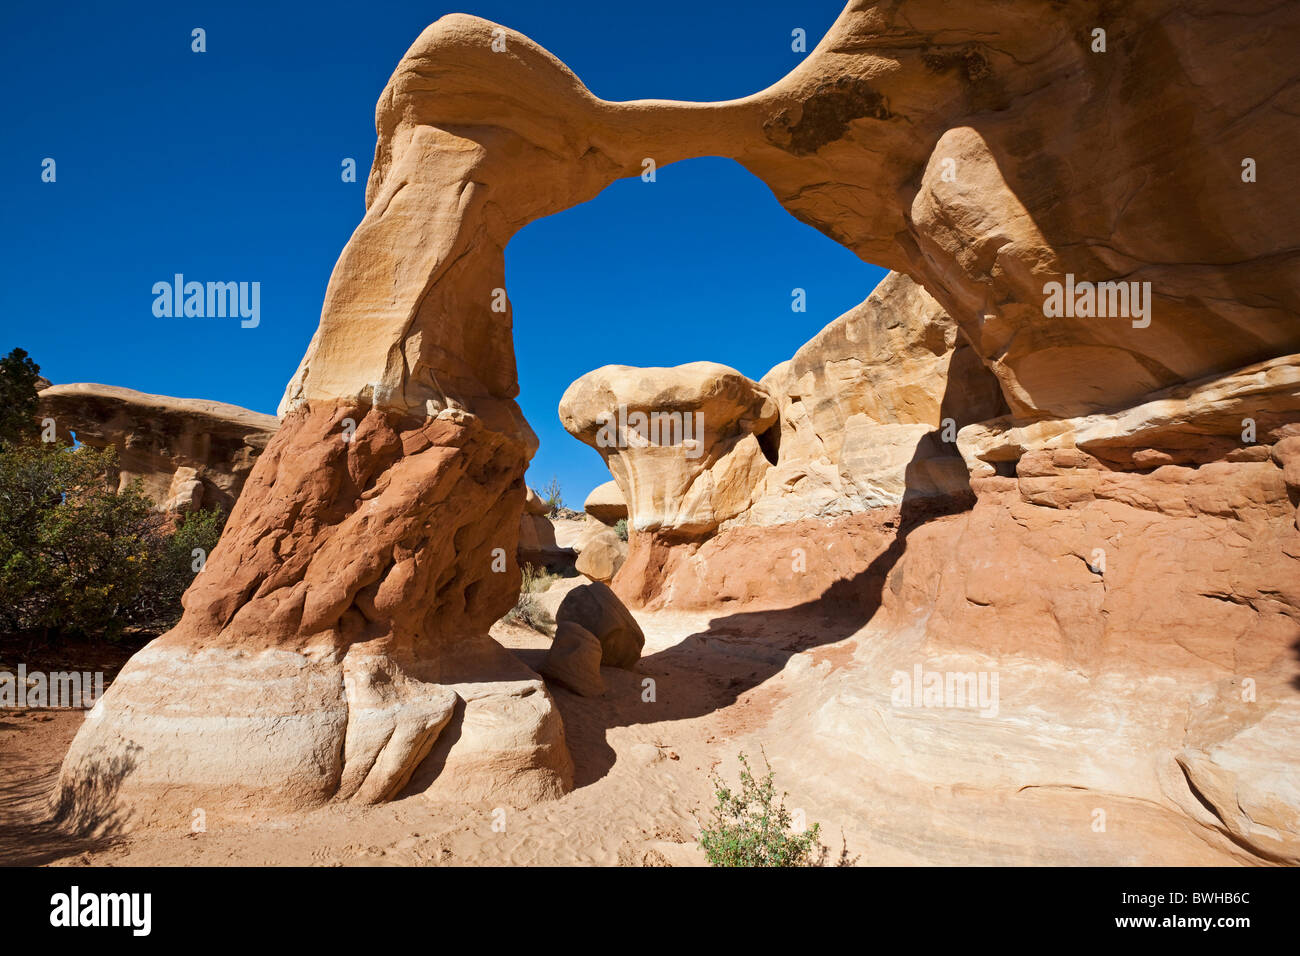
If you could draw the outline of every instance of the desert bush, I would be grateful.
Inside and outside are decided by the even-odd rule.
[[[165,629],[176,623],[182,612],[181,598],[216,546],[226,521],[226,514],[217,509],[187,513],[172,534],[152,535],[148,575],[137,599],[127,610],[127,617],[133,624],[157,630]]]
[[[40,442],[7,446],[0,454],[0,623],[11,631],[115,636],[127,622],[126,613],[150,575],[152,540],[160,520],[137,482],[118,493],[109,486],[106,475],[116,472],[116,456],[112,449],[98,451],[85,445],[75,449]]]
[[[555,517],[563,507],[562,492],[561,485],[557,478],[553,476],[549,483],[542,490],[541,496],[547,507],[548,516]]]
[[[699,843],[711,865],[722,867],[801,867],[822,865],[829,850],[819,842],[820,824],[815,824],[804,832],[792,831],[792,815],[784,806],[785,793],[777,795],[773,773],[763,754],[766,772],[761,779],[754,776],[746,755],[740,753],[740,792],[734,792],[716,773],[711,775],[717,801],[712,811],[711,823],[701,827]]]
[[[0,447],[0,627],[11,633],[116,638],[127,625],[163,629],[181,615],[180,596],[194,577],[192,551],[196,547],[212,550],[225,519],[214,511],[188,516],[175,531],[143,492],[139,480],[118,491],[107,476],[117,474],[116,451],[29,441]]]
[[[622,541],[628,541],[628,524],[627,519],[619,519],[614,526],[614,530]]]
[[[537,599],[536,595],[547,589],[558,576],[549,574],[545,569],[539,569],[529,563],[522,567],[522,578],[519,596],[515,606],[504,616],[507,621],[529,627],[542,633],[552,634],[556,622]]]

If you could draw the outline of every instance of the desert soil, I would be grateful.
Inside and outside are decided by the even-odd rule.
[[[63,756],[84,714],[76,711],[5,711],[0,718],[0,864],[97,865],[589,865],[701,865],[704,860],[694,841],[713,801],[712,771],[735,783],[738,751],[757,756],[761,747],[772,761],[779,787],[791,792],[786,805],[803,810],[809,823],[820,821],[834,858],[845,845],[852,856],[862,849],[862,840],[841,821],[820,816],[814,795],[801,792],[798,781],[780,773],[785,743],[765,732],[774,713],[806,668],[786,666],[798,656],[835,664],[849,655],[835,652],[854,638],[827,645],[825,635],[853,630],[811,618],[795,626],[784,616],[745,615],[743,628],[703,613],[657,612],[635,614],[648,639],[636,673],[605,667],[606,695],[588,700],[549,684],[561,712],[576,769],[574,790],[561,799],[524,808],[432,802],[415,792],[381,806],[334,805],[252,823],[226,820],[208,813],[205,832],[192,833],[191,820],[94,839],[69,836],[47,822],[47,802]],[[536,670],[549,646],[549,637],[526,628],[498,623],[492,635]],[[552,612],[565,592],[584,579],[558,580],[543,597]],[[654,702],[643,700],[646,677],[654,680]]]

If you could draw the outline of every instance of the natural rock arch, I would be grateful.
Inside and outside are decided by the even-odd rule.
[[[950,312],[998,379],[1018,425],[1125,405],[1154,390],[1300,350],[1284,177],[1261,177],[1243,203],[1236,174],[1241,155],[1280,170],[1290,141],[1284,121],[1269,128],[1260,116],[1286,116],[1274,77],[1244,68],[1230,95],[1204,82],[1176,82],[1211,61],[1221,3],[1187,14],[1173,0],[1145,0],[1116,13],[1103,3],[852,3],[805,62],[770,89],[717,104],[597,100],[555,57],[509,30],[504,53],[493,51],[495,24],[458,14],[429,26],[403,58],[380,98],[366,214],[332,272],[319,327],[282,401],[283,425],[249,478],[220,545],[186,597],[183,621],[132,659],[72,744],[59,783],[64,808],[82,819],[106,805],[131,805],[144,814],[203,805],[236,811],[393,797],[426,758],[442,767],[432,789],[466,799],[534,800],[564,791],[572,777],[561,724],[541,681],[485,635],[519,588],[512,555],[535,438],[519,411],[509,311],[497,312],[508,238],[526,223],[593,197],[612,180],[695,155],[729,155],[765,181],[789,211],[872,261],[913,276]],[[1152,282],[1156,319],[1145,329],[1090,319],[1043,319],[1042,285],[1069,272],[1096,281],[1129,276]],[[1273,28],[1230,52],[1240,62],[1266,55],[1283,62],[1296,17],[1283,6],[1259,16]],[[1129,55],[1100,58],[1088,50],[1091,27],[1103,20]],[[1153,100],[1166,124],[1149,124]]]

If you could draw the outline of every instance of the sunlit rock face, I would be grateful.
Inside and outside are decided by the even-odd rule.
[[[139,478],[145,493],[163,510],[190,511],[201,507],[231,510],[259,454],[264,450],[280,424],[275,417],[219,402],[145,394],[126,388],[88,383],[49,385],[40,392],[38,416],[52,421],[57,435],[66,441],[76,440],[96,448],[113,447],[117,453],[120,488]]]
[[[609,365],[583,376],[569,387],[560,403],[560,418],[567,431],[602,454],[626,503],[629,526],[637,531],[660,531],[688,538],[710,533],[751,506],[768,464],[757,438],[776,423],[776,407],[763,389],[735,370],[714,363],[702,362],[673,368],[636,368]]]
[[[692,561],[715,595],[747,595],[763,580],[821,574],[879,630],[774,720],[800,740],[803,777],[881,825],[900,859],[997,862],[1041,855],[1098,862],[1296,859],[1295,769],[1297,594],[1295,357],[1300,347],[1291,185],[1298,16],[1293,7],[1141,0],[1128,5],[854,0],[800,66],[768,89],[728,103],[604,102],[531,40],[472,16],[445,16],[417,38],[381,95],[365,216],[334,267],[318,329],[284,395],[281,427],[253,469],[219,546],[186,598],[184,620],[134,658],[76,738],[61,775],[62,808],[85,822],[206,807],[241,813],[345,799],[374,802],[414,787],[432,797],[540,800],[570,786],[572,770],[558,714],[541,680],[485,636],[518,593],[515,547],[535,439],[519,411],[502,250],[525,223],[593,198],[612,180],[695,155],[731,156],[760,178],[795,217],[921,286],[960,331],[923,354],[926,304],[878,342],[833,334],[761,384],[710,373],[732,396],[701,444],[711,463],[662,461],[646,474],[689,478],[679,498],[621,481],[635,530],[623,576],[681,582],[671,563]],[[998,717],[894,709],[884,672],[907,665],[1004,675]],[[952,416],[975,506],[938,519],[910,488],[961,485],[942,424]],[[864,469],[892,467],[925,442],[927,466],[899,482],[860,483]],[[827,469],[789,485],[785,441]],[[645,561],[635,551],[665,528],[690,539]],[[900,440],[860,443],[858,427],[873,415]],[[907,378],[928,366],[947,372],[943,388],[917,391]],[[1111,810],[1107,841],[1089,829],[1094,796]],[[902,347],[895,380],[876,360],[880,341]],[[837,788],[826,767],[851,768],[861,786]],[[848,376],[857,340],[869,389]],[[879,393],[914,419],[888,421]],[[967,406],[944,414],[952,379]],[[833,515],[827,494],[864,507]],[[756,545],[742,564],[733,544]]]

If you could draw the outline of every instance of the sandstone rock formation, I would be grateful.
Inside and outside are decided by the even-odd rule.
[[[950,317],[926,291],[906,276],[890,273],[862,304],[834,321],[762,379],[761,386],[779,404],[779,459],[765,477],[759,497],[744,523],[769,525],[807,518],[849,514],[923,498],[969,498],[968,470],[957,450],[958,429],[1006,411],[998,385]]]
[[[735,370],[713,363],[701,362],[670,369],[608,366],[585,375],[572,384],[561,399],[559,413],[566,430],[598,451],[610,468],[627,504],[630,528],[638,532],[664,529],[685,535],[708,533],[751,506],[759,478],[769,466],[757,438],[776,422],[776,407],[757,385]]]
[[[575,554],[572,550],[557,543],[555,526],[548,516],[549,509],[545,502],[532,488],[528,486],[523,511],[520,518],[516,555],[520,566],[527,564],[552,569],[573,567]]]
[[[605,685],[600,673],[603,650],[600,640],[588,630],[572,619],[558,622],[554,639],[540,670],[543,675],[558,682],[581,696],[594,697],[604,693]]]
[[[613,592],[604,583],[594,582],[573,588],[564,596],[555,612],[556,630],[552,645],[541,667],[541,673],[582,696],[592,697],[604,694],[605,684],[600,672],[601,665],[632,669],[639,659],[646,638],[635,619]]]
[[[645,642],[644,634],[635,619],[610,588],[601,583],[594,582],[571,589],[562,601],[556,614],[557,627],[564,622],[576,622],[598,639],[602,649],[601,661],[604,665],[628,669],[635,666]]]
[[[597,486],[587,497],[584,504],[584,511],[603,524],[612,525],[628,518],[628,506],[623,494],[616,481],[610,481]]]
[[[532,487],[527,487],[526,492],[524,511],[526,515],[538,517],[543,517],[548,514],[549,509],[546,503]]]
[[[789,708],[768,732],[809,742],[789,771],[820,781],[832,803],[869,824],[894,850],[887,862],[1140,864],[1300,863],[1300,793],[1297,789],[1296,607],[1300,601],[1300,541],[1282,472],[1268,457],[1118,473],[1081,452],[1026,454],[1013,477],[974,478],[978,500],[972,510],[915,526],[889,575],[862,576],[883,606],[843,661]],[[983,715],[974,701],[894,699],[900,683],[910,683],[918,667],[949,685],[954,677],[995,678],[996,706]]]
[[[151,395],[120,387],[83,383],[52,385],[40,391],[39,416],[53,419],[59,437],[68,442],[72,437],[94,448],[115,447],[118,456],[120,488],[139,477],[146,493],[164,510],[188,511],[203,507],[217,507],[229,513],[256,461],[278,428],[277,418],[219,402]]]
[[[558,561],[572,564],[572,555],[566,549],[562,549],[556,542],[554,525],[546,517],[525,513],[520,517],[516,555],[520,565],[529,564],[540,566],[548,566]]]
[[[895,528],[908,531],[845,583],[885,579],[884,599],[936,652],[987,639],[990,664],[1024,672],[1028,691],[1004,705],[1016,719],[956,738],[954,718],[876,720],[866,733],[823,732],[872,714],[856,665],[828,679],[824,701],[790,720],[829,759],[851,762],[890,799],[858,806],[898,827],[892,839],[916,857],[979,855],[1037,840],[1044,853],[1075,845],[1086,828],[1025,831],[1022,808],[1059,809],[1077,786],[1137,812],[1090,852],[1123,862],[1151,845],[1203,846],[1247,860],[1295,860],[1294,688],[1289,681],[1297,632],[1294,419],[1262,426],[1236,450],[1206,461],[1227,426],[1203,424],[1256,386],[1216,397],[1212,379],[1266,379],[1300,354],[1300,305],[1287,170],[1295,134],[1298,15],[1293,6],[1142,0],[1126,5],[852,0],[817,48],[773,87],[728,103],[606,102],[593,97],[561,63],[524,37],[472,16],[448,15],[420,34],[381,95],[366,214],[334,268],[317,332],[285,394],[282,425],[250,476],[220,544],[185,599],[185,619],[130,662],[77,736],[60,776],[64,809],[82,819],[113,808],[145,813],[214,806],[225,812],[387,796],[412,785],[433,796],[534,800],[568,787],[571,767],[558,715],[540,680],[485,635],[519,591],[513,555],[535,438],[519,413],[502,250],[523,224],[595,197],[610,181],[694,155],[729,155],[764,181],[788,210],[870,261],[910,276],[934,297],[999,384],[1009,419],[969,427],[961,449],[995,473],[971,482],[979,501],[969,513],[921,524],[903,495]],[[646,401],[655,409],[710,409],[696,459],[670,447],[638,469],[609,454],[637,533],[668,529],[712,544],[761,526],[721,526],[753,510],[781,399],[722,367],[658,383],[618,371],[582,409]],[[1148,564],[1113,600],[1105,576],[1132,550]],[[1069,766],[1032,732],[1045,726],[1074,743]],[[1258,697],[1239,707],[1221,689],[1250,676]],[[1098,443],[1096,453],[1055,439],[1057,423]],[[1077,554],[1107,551],[1100,583]],[[1052,285],[1092,291],[1062,307]],[[1110,288],[1100,317],[1093,283],[1138,283]],[[1086,421],[1098,414],[1124,421],[1111,433]],[[816,521],[867,523],[872,511]],[[1105,53],[1091,49],[1098,25],[1110,39]]]
[[[632,536],[628,572],[619,577],[618,592],[635,605],[670,603],[677,607],[708,606],[737,599],[781,606],[815,597],[865,563],[844,553],[839,562],[794,560],[793,549],[806,547],[813,519],[834,519],[927,499],[935,510],[973,501],[967,465],[958,449],[958,429],[1006,411],[997,382],[962,337],[955,323],[922,288],[905,276],[891,272],[861,305],[832,322],[794,355],[755,383],[724,367],[701,363],[675,370],[603,368],[579,379],[566,393],[560,408],[561,421],[608,458],[612,472],[639,489],[630,508]],[[643,440],[634,429],[602,451],[597,421],[614,421],[619,408],[659,412],[652,402],[671,393],[669,408],[707,424],[710,414],[722,418],[710,448],[720,465],[704,454],[694,461],[678,447]],[[737,418],[731,407],[719,414],[717,396],[737,387],[764,414]],[[834,548],[859,547],[870,520],[836,535]],[[719,533],[745,545],[722,549],[708,542]],[[739,535],[744,527],[780,528],[764,534]],[[688,375],[695,381],[688,392],[676,384]],[[867,533],[868,551],[874,551],[876,535]],[[644,509],[657,516],[652,521],[640,517]],[[628,405],[636,387],[644,394]],[[723,549],[736,557],[719,561]]]
[[[626,560],[628,547],[615,530],[603,526],[598,531],[585,535],[581,541],[574,567],[577,571],[594,581],[607,583],[612,580]]]

